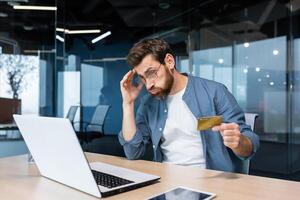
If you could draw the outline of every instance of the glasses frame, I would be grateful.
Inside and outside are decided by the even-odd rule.
[[[156,68],[158,69],[153,70],[153,73],[146,75],[144,76],[146,77],[143,77],[139,75],[138,76],[138,77],[141,83],[142,82],[144,84],[146,84],[148,80],[148,82],[153,82],[157,80],[158,76],[158,72],[163,64],[161,62],[160,65]]]

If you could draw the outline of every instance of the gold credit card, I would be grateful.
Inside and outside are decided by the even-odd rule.
[[[220,125],[223,121],[223,120],[222,116],[209,116],[207,117],[202,117],[198,119],[198,123],[197,130],[201,131],[205,130],[210,129],[215,126]]]

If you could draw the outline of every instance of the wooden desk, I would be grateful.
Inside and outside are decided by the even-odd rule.
[[[153,195],[153,194],[162,192],[176,186],[185,186],[218,194],[216,199],[237,199],[241,200],[266,199],[278,200],[287,199],[300,199],[300,183],[296,182],[267,178],[207,170],[198,169],[193,167],[184,167],[138,160],[139,161],[130,161],[123,158],[87,153],[89,161],[100,161],[115,165],[150,173],[161,176],[160,182],[149,186],[116,195],[104,199],[124,199],[129,200],[140,199],[144,199]],[[31,200],[39,199],[43,200],[54,199],[58,200],[60,199],[65,200],[69,199],[76,200],[85,200],[98,199],[94,197],[50,180],[40,177],[37,169],[34,164],[27,164],[27,155],[12,157],[0,159],[0,193],[1,199],[10,200],[30,199]]]

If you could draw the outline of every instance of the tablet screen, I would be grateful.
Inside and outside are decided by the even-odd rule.
[[[208,200],[213,198],[214,196],[215,198],[215,194],[199,191],[191,190],[187,188],[181,187],[177,187],[179,188],[176,188],[164,193],[151,198],[148,200],[187,200],[185,199],[194,200]]]

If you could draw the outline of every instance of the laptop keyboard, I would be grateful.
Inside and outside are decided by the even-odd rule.
[[[115,176],[101,172],[93,170],[92,171],[92,172],[97,184],[108,188],[113,188],[124,185],[131,183],[135,183],[132,181],[128,180]]]

